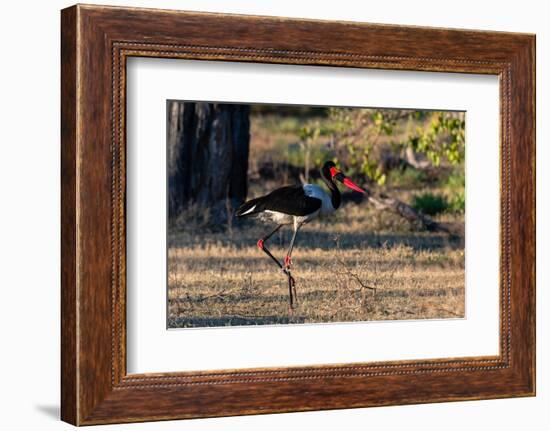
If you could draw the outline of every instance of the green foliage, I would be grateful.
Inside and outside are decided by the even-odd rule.
[[[427,215],[433,216],[448,210],[449,204],[447,198],[443,195],[436,195],[428,192],[413,197],[412,207],[417,210]]]
[[[465,210],[465,173],[462,165],[460,168],[453,171],[446,179],[442,185],[446,191],[449,198],[449,206],[448,211],[450,212],[463,214]]]
[[[402,143],[403,145],[412,147],[413,150],[426,155],[433,165],[438,166],[440,165],[442,157],[446,158],[450,164],[455,165],[463,162],[465,153],[465,123],[463,119],[456,117],[456,114],[449,112],[434,112],[428,127],[424,127],[418,126],[415,133]]]
[[[268,132],[274,134],[297,134],[300,129],[303,126],[304,122],[303,118],[297,117],[287,116],[283,117],[271,116],[262,117],[262,127]]]
[[[301,139],[314,140],[322,136],[330,136],[333,141],[337,143],[335,150],[336,159],[347,169],[361,174],[382,185],[387,183],[383,160],[391,152],[394,158],[399,158],[402,151],[411,148],[417,153],[424,154],[434,166],[438,166],[445,160],[452,165],[458,165],[463,162],[465,149],[464,120],[463,113],[427,111],[369,109],[351,108],[329,108],[328,113],[328,120],[319,125],[304,127],[301,133]],[[406,129],[402,130],[405,123]]]
[[[310,140],[315,140],[319,137],[321,133],[321,129],[320,125],[318,121],[314,121],[306,124],[300,128],[298,134],[300,141],[304,142]]]
[[[447,177],[442,185],[447,188],[454,191],[464,189],[465,185],[465,174],[464,169],[462,166],[461,168],[450,173],[448,177]]]
[[[426,173],[422,170],[406,167],[408,168],[402,169],[400,168],[391,170],[388,174],[388,184],[393,187],[404,188],[417,188],[422,186],[426,182],[427,178]]]
[[[302,167],[305,166],[305,157],[306,155],[302,147],[304,146],[295,144],[296,145],[288,145],[286,149],[286,160],[290,165]],[[324,161],[332,159],[333,156],[330,150],[323,146],[311,146],[309,156],[313,166],[320,167]]]
[[[463,189],[462,191],[455,193],[450,200],[449,203],[448,211],[451,212],[463,214],[465,211],[465,193]]]
[[[263,129],[272,136],[280,135],[281,145],[277,144],[286,156],[286,161],[296,166],[304,166],[304,172],[321,165],[326,159],[331,159],[351,176],[368,179],[382,186],[388,185],[397,187],[408,188],[424,185],[427,181],[425,173],[421,170],[411,169],[399,170],[395,167],[403,164],[403,159],[408,160],[411,148],[424,164],[427,159],[434,169],[440,166],[455,166],[458,173],[463,167],[465,148],[464,113],[455,112],[359,108],[324,108],[321,115],[316,111],[307,116],[287,115],[264,115],[261,120]],[[443,188],[453,190],[446,195],[455,195],[465,188],[460,183],[460,179],[453,176],[449,178],[449,184],[440,183]],[[459,181],[454,186],[451,181]]]
[[[465,210],[465,194],[463,190],[452,194],[450,197],[442,194],[436,194],[429,192],[420,194],[413,197],[412,207],[418,211],[424,214],[432,216],[446,212],[447,213],[463,214]]]

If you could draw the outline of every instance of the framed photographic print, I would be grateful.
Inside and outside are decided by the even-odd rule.
[[[80,425],[528,396],[535,395],[535,39],[534,35],[81,5],[62,10],[62,410],[62,420]]]

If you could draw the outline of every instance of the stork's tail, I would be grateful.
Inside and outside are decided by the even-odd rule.
[[[245,217],[254,215],[259,213],[263,210],[261,202],[261,198],[257,198],[248,201],[244,203],[239,207],[235,213],[236,217]]]

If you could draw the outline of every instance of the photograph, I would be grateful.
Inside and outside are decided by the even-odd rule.
[[[456,111],[386,108],[227,103],[227,102],[167,100],[167,328],[181,328],[380,321],[420,319],[456,319],[465,317],[465,111]]]

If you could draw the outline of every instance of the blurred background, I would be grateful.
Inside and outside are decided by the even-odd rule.
[[[464,187],[465,121],[464,112],[452,112],[387,109],[196,103],[170,101],[168,106],[169,136],[169,216],[171,224],[184,229],[188,222],[185,212],[191,205],[199,206],[214,227],[227,222],[231,215],[227,207],[234,208],[248,198],[263,194],[282,184],[313,183],[320,182],[319,169],[326,160],[333,160],[350,176],[375,192],[390,192],[418,211],[430,216],[447,215],[449,219],[464,213],[465,203]]]

